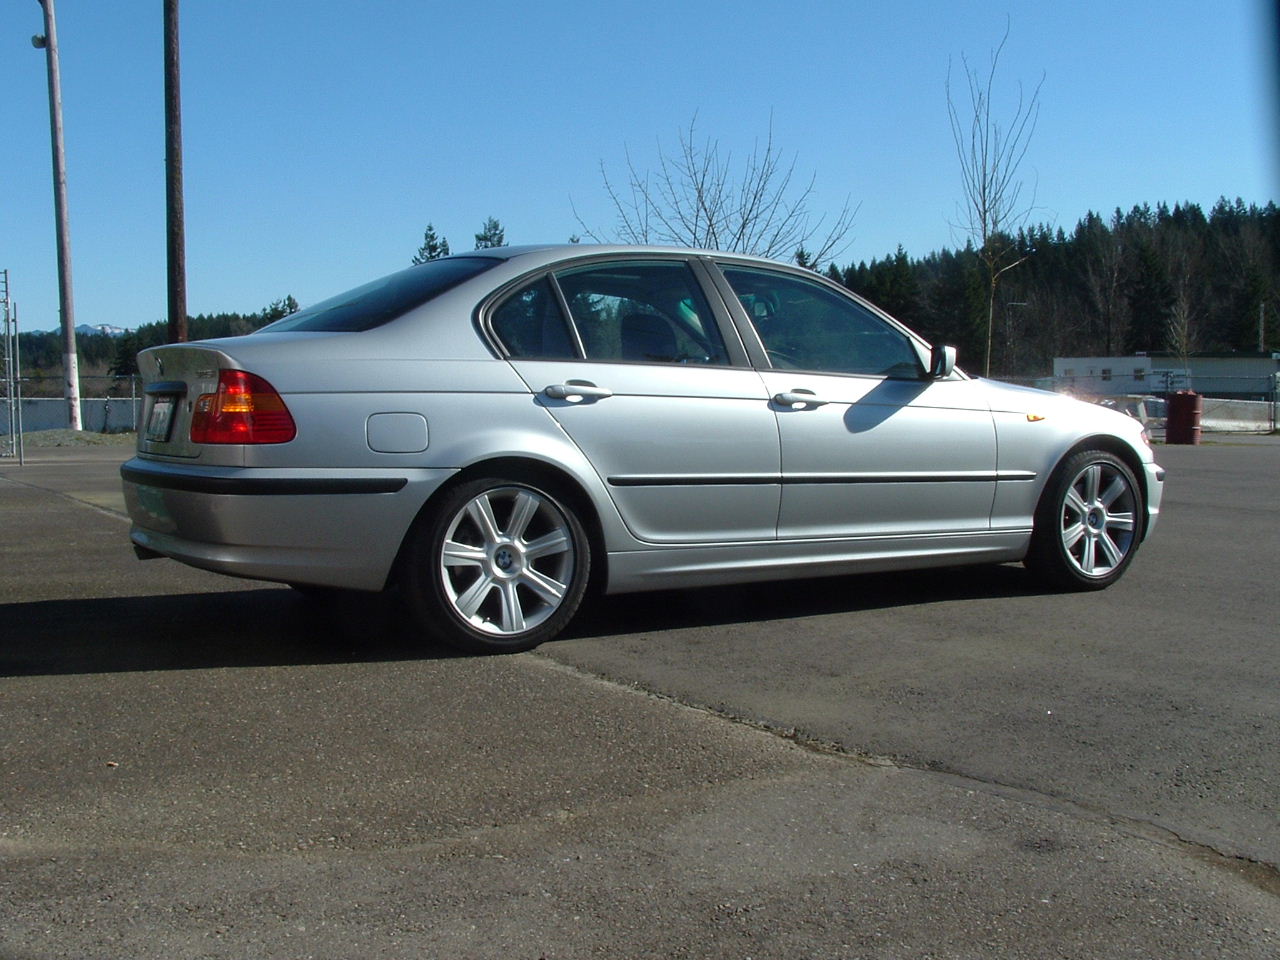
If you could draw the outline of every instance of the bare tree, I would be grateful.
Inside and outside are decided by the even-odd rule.
[[[1096,346],[1099,332],[1102,339],[1102,356],[1112,356],[1114,345],[1123,339],[1127,322],[1125,313],[1127,305],[1123,289],[1125,262],[1125,239],[1122,229],[1122,218],[1117,210],[1110,227],[1097,215],[1090,212],[1075,234],[1075,242],[1082,252],[1079,279],[1086,303],[1097,325],[1091,324],[1092,346]]]
[[[1189,362],[1189,355],[1193,352],[1195,339],[1193,325],[1195,317],[1189,288],[1188,277],[1184,274],[1174,282],[1175,297],[1167,325],[1166,339],[1169,349],[1178,356],[1181,366],[1185,369]]]
[[[604,237],[575,214],[586,235],[597,242],[656,243],[739,252],[775,258],[801,256],[803,264],[814,269],[844,250],[856,211],[847,200],[825,232],[826,215],[814,218],[809,207],[815,196],[816,175],[796,181],[796,157],[785,158],[773,141],[772,120],[763,144],[757,141],[739,169],[730,151],[721,149],[720,140],[698,137],[695,116],[679,134],[677,150],[665,153],[659,141],[657,169],[640,168],[626,150],[626,186],[618,187],[600,162],[602,180],[616,215],[616,229]]]
[[[986,270],[988,285],[988,310],[984,374],[989,376],[996,292],[1000,277],[1025,259],[1012,244],[1013,234],[1025,223],[1035,203],[1022,201],[1022,182],[1017,176],[1036,125],[1043,76],[1028,99],[1019,83],[1016,107],[1006,123],[994,115],[992,99],[997,69],[1009,33],[1008,27],[985,72],[976,69],[962,56],[968,99],[963,119],[953,95],[949,68],[945,87],[950,124],[961,172],[964,199],[956,227],[967,234]]]
[[[1204,275],[1201,246],[1185,233],[1169,231],[1163,240],[1161,253],[1168,267],[1174,295],[1167,321],[1165,334],[1167,348],[1178,356],[1182,368],[1187,368],[1189,355],[1196,349],[1198,323],[1200,314],[1195,277]]]

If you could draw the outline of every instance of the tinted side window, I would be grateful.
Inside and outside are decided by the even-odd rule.
[[[608,263],[567,271],[555,275],[585,349],[587,359],[643,363],[728,364],[728,355],[710,308],[689,265],[681,262],[631,262]]]
[[[775,367],[913,379],[921,375],[920,360],[909,338],[851,299],[844,297],[822,285],[796,276],[755,269],[722,265],[722,270],[746,311]]]
[[[491,328],[512,358],[574,359],[576,352],[549,279],[545,277],[511,295],[491,315]]]

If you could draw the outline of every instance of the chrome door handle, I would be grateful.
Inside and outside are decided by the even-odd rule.
[[[805,405],[816,407],[831,402],[821,398],[810,391],[798,389],[793,391],[779,393],[773,397],[773,401],[780,405],[791,407]]]
[[[586,400],[602,399],[610,397],[614,394],[610,389],[598,386],[587,381],[570,380],[564,383],[548,385],[543,391],[544,395],[552,399],[564,400],[576,397]]]

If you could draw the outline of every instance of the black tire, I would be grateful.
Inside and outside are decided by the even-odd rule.
[[[1103,450],[1091,449],[1072,454],[1058,467],[1044,491],[1036,511],[1032,539],[1025,565],[1053,587],[1077,591],[1100,590],[1119,580],[1132,561],[1142,539],[1145,510],[1141,487],[1130,468],[1119,458]]]
[[[571,504],[544,486],[508,477],[492,476],[462,482],[431,503],[409,537],[400,581],[406,605],[417,626],[430,637],[462,651],[485,654],[527,651],[556,636],[567,626],[582,602],[591,576],[590,541]]]

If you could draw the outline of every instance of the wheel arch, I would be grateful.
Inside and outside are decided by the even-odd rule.
[[[390,585],[398,581],[408,545],[419,527],[435,508],[436,504],[451,490],[459,485],[480,477],[495,476],[542,485],[562,498],[574,509],[588,537],[591,554],[591,570],[588,586],[589,594],[594,595],[602,592],[608,581],[608,560],[603,526],[593,499],[577,477],[563,467],[532,457],[502,456],[477,461],[464,467],[428,497],[403,535],[389,578]]]

